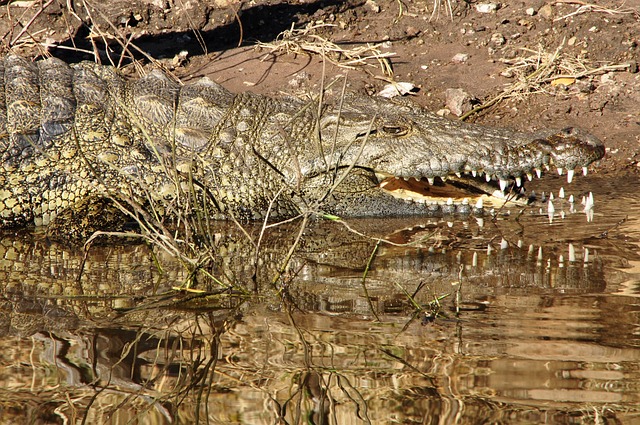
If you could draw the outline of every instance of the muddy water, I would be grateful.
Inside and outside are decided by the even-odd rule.
[[[208,284],[201,274],[196,291],[174,291],[189,278],[184,268],[163,252],[132,244],[92,247],[86,251],[50,244],[38,234],[4,235],[0,243],[0,346],[0,415],[3,423],[240,423],[244,424],[303,423],[638,423],[640,419],[640,206],[633,196],[639,181],[588,176],[570,186],[578,201],[574,206],[557,196],[560,178],[543,183],[555,192],[553,220],[548,217],[548,202],[522,211],[500,212],[498,220],[350,220],[351,231],[338,222],[312,222],[305,231],[287,268],[280,267],[299,233],[299,223],[274,228],[263,236],[257,253],[235,228],[217,228],[219,261],[208,270],[221,284]],[[596,202],[592,218],[584,214],[579,200],[592,189]],[[248,234],[257,240],[260,230],[247,227]],[[380,244],[353,231],[386,240]]]

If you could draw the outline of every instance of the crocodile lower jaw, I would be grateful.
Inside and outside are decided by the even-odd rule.
[[[453,175],[444,179],[437,178],[430,182],[425,178],[418,180],[414,178],[403,179],[378,173],[377,175],[381,182],[380,187],[396,198],[419,203],[430,204],[457,204],[466,203],[480,207],[499,208],[505,206],[523,206],[529,203],[528,196],[520,194],[522,187],[518,187],[514,184],[503,191],[498,187],[497,182],[486,182],[484,178],[478,178]]]

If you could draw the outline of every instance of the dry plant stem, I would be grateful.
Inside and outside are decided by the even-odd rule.
[[[556,0],[555,4],[575,4],[580,5],[576,11],[554,19],[554,22],[562,20],[574,16],[589,12],[597,12],[611,15],[630,14],[640,16],[640,12],[636,9],[630,8],[623,8],[622,5],[615,9],[608,8],[591,3],[586,3],[582,1],[570,0]]]
[[[166,75],[170,77],[180,84],[183,82],[169,69],[160,62],[143,50],[138,47],[133,43],[127,43],[126,39],[119,29],[110,21],[108,20],[106,15],[98,8],[92,4],[87,2],[87,0],[82,0],[88,12],[89,10],[89,5],[99,14],[101,18],[105,20],[115,35],[114,39],[120,44],[123,49],[122,55],[129,51],[129,46],[147,59],[151,63],[152,63],[163,71]],[[133,54],[129,53],[131,58],[134,59]],[[138,64],[133,60],[134,64]],[[139,67],[139,72],[142,70]]]
[[[195,26],[191,16],[190,12],[186,11],[186,15],[189,25],[195,36],[205,56],[208,55],[208,48],[201,31]],[[179,0],[179,2],[183,10],[187,10],[188,10],[183,1]],[[241,25],[240,19],[238,19],[239,24]],[[242,34],[240,38],[242,39]],[[242,32],[242,25],[241,30]]]
[[[395,53],[382,53],[379,49],[380,45],[368,45],[351,49],[344,49],[338,45],[322,37],[311,33],[319,28],[336,26],[331,24],[320,24],[318,25],[310,25],[303,29],[295,29],[293,25],[290,30],[287,30],[281,33],[276,41],[272,43],[265,43],[259,42],[258,46],[269,50],[272,52],[281,51],[291,54],[316,54],[327,55],[328,60],[335,65],[344,68],[352,69],[356,66],[360,66],[365,65],[368,60],[375,59],[380,62],[383,59],[395,56]],[[386,72],[383,66],[383,72]]]
[[[281,194],[285,187],[283,185],[276,194],[274,198],[270,200],[270,202],[261,227],[258,239],[254,244],[255,253],[254,260],[254,265],[258,264],[260,246],[264,236],[264,233],[268,227],[268,220],[276,200]]]
[[[237,9],[232,6],[234,5],[229,5],[232,10],[239,27],[239,38],[238,42],[237,47],[241,47],[243,40],[243,27],[242,22],[238,13],[238,11],[242,8],[243,4],[242,0],[239,4]]]
[[[296,249],[300,242],[305,229],[308,223],[309,217],[309,213],[303,215],[303,217],[298,234],[297,234],[296,238],[288,251],[286,256],[278,270],[276,274],[273,278],[271,282],[272,286],[275,286],[277,282],[282,276],[286,270],[286,269],[294,254]],[[283,286],[278,289],[279,294],[283,289]]]
[[[433,10],[431,15],[429,18],[429,22],[431,22],[435,17],[436,21],[439,18],[441,5],[444,4],[445,10],[445,12],[448,12],[449,17],[453,22],[453,11],[452,7],[451,2],[450,0],[446,0],[446,3],[444,3],[444,0],[434,0],[433,6]]]
[[[13,47],[22,36],[27,32],[29,28],[46,8],[53,3],[54,0],[50,0],[46,3],[41,5],[40,9],[34,14],[30,20],[22,29],[15,38],[10,41],[9,46]],[[10,5],[7,5],[8,10]]]

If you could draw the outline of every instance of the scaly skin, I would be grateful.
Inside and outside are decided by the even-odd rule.
[[[135,81],[126,81],[114,68],[87,63],[70,66],[54,58],[32,63],[13,55],[0,60],[0,226],[47,225],[70,210],[77,219],[88,206],[107,198],[154,206],[156,213],[171,215],[181,196],[195,191],[210,200],[215,209],[212,219],[233,216],[240,219],[285,218],[310,210],[352,216],[442,213],[440,204],[426,206],[421,202],[407,202],[380,188],[381,179],[389,176],[433,180],[441,188],[441,178],[457,182],[463,191],[455,196],[458,202],[470,192],[493,192],[484,181],[484,174],[506,186],[550,165],[569,170],[579,169],[604,156],[604,147],[598,139],[576,128],[531,134],[489,128],[443,119],[409,103],[348,95],[341,104],[323,106],[293,98],[275,99],[248,93],[234,95],[206,78],[182,87],[157,71]],[[479,174],[482,184],[471,179],[469,172]],[[466,203],[458,210],[469,211]]]

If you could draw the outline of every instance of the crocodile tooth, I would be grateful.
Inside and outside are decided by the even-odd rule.
[[[525,187],[521,187],[520,191],[520,195],[524,195],[526,192],[524,188]]]
[[[477,177],[477,172],[476,170],[472,170],[471,173],[474,178]]]
[[[462,176],[460,172],[456,172],[455,175],[459,178],[463,177]]]
[[[499,179],[499,183],[501,191],[504,191],[505,190],[507,185],[507,181],[503,179]]]
[[[574,203],[575,202],[574,200],[574,196],[572,195],[570,195],[568,199],[568,200],[570,203]]]
[[[503,237],[500,243],[500,249],[503,250],[508,248],[508,243]]]
[[[569,251],[568,258],[569,262],[574,262],[576,261],[575,248],[573,244],[569,243],[568,250]]]
[[[536,168],[535,170],[537,178],[541,178],[541,170]]]
[[[447,203],[447,205],[453,205],[453,200],[450,196],[450,198],[448,198]]]
[[[583,176],[586,176],[588,172],[588,168],[585,166],[581,168],[583,169],[582,170]]]
[[[433,177],[428,177],[427,179],[429,184],[432,185],[434,184],[435,180]]]
[[[405,181],[409,181],[410,178],[408,177],[403,177],[404,182]]]
[[[486,182],[490,182],[491,181],[491,177],[489,173],[488,172],[485,176],[485,178]]]
[[[550,192],[549,195],[549,199],[550,201],[556,198],[554,196],[553,193],[553,192]]]
[[[462,202],[462,205],[467,205],[469,204],[469,200],[468,198],[464,198]]]
[[[521,187],[522,185],[522,178],[520,177],[516,177],[515,180],[517,187]]]
[[[548,171],[550,170],[550,168],[549,164],[544,164],[545,169]]]
[[[482,198],[481,199],[480,197],[476,203],[475,208],[478,209],[482,209],[483,207],[483,202]]]
[[[589,250],[588,248],[584,248],[584,252],[583,259],[584,263],[588,263],[589,261]]]
[[[574,170],[572,169],[568,169],[567,172],[567,182],[570,184],[572,182],[574,175]]]
[[[559,175],[563,175],[564,170],[563,169],[562,167],[558,167],[557,170],[557,171]]]
[[[534,176],[530,173],[526,173],[526,178],[527,176],[528,181],[532,181],[533,177]]]
[[[584,209],[587,211],[592,209],[594,205],[594,201],[593,194],[591,191],[588,196],[586,198],[584,203],[585,205]]]
[[[542,246],[540,246],[538,250],[537,260],[541,262],[543,259],[543,253]]]
[[[549,198],[548,205],[548,213],[551,214],[556,211],[553,203],[551,198],[550,200]]]
[[[559,191],[558,197],[560,198],[564,198],[565,196],[565,192],[563,187],[561,187]]]

